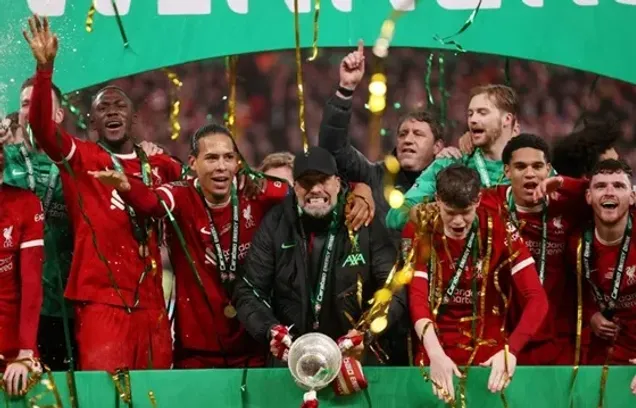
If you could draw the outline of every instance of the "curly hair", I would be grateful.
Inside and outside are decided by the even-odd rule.
[[[556,143],[553,148],[552,159],[553,168],[561,175],[578,178],[582,177],[590,173],[599,160],[602,154],[614,147],[621,135],[620,131],[614,122],[606,122],[587,120],[583,128],[570,134]]]

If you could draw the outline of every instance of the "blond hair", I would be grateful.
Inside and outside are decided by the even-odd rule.
[[[293,169],[294,156],[289,152],[276,152],[266,156],[263,160],[260,166],[260,171],[265,172],[272,169],[283,167],[289,167]]]
[[[510,113],[516,118],[517,118],[519,111],[519,103],[516,91],[508,86],[497,84],[491,84],[472,88],[470,92],[470,99],[481,94],[485,94],[492,100],[494,104],[499,110]]]

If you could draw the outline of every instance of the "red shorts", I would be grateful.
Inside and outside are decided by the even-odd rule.
[[[170,369],[172,362],[172,341],[169,322],[165,310],[147,309],[137,309],[129,314],[124,308],[102,304],[90,303],[76,307],[76,335],[78,348],[79,366],[80,370],[95,370],[113,372],[121,368],[127,368],[131,370],[148,369]]]
[[[223,357],[220,353],[195,350],[181,349],[182,350],[175,350],[174,360],[175,358],[175,368],[180,369],[195,369],[218,368],[240,368],[249,367],[251,368],[264,367],[266,362],[266,353],[257,353],[252,355],[236,356],[237,355]]]

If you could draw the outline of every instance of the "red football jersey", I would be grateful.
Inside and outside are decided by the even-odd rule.
[[[36,351],[38,322],[42,300],[42,285],[41,280],[43,256],[43,235],[44,217],[41,204],[36,195],[26,190],[0,185],[0,231],[2,235],[0,239],[0,353],[8,357],[22,349]]]
[[[188,249],[203,283],[205,294],[211,303],[213,314],[209,310],[203,294],[171,223],[167,221],[168,229],[168,240],[176,281],[176,348],[219,353],[219,365],[223,364],[221,353],[226,354],[229,366],[240,366],[246,364],[246,358],[263,359],[265,354],[262,347],[249,336],[237,318],[227,318],[224,314],[224,309],[231,301],[222,283],[216,265],[216,253],[213,246],[208,216],[205,209],[203,200],[197,191],[198,179],[166,184],[156,189],[156,195],[137,181],[133,181],[131,191],[121,195],[136,208],[147,214],[157,216],[165,215],[165,210],[157,196],[167,204],[182,232]],[[252,238],[264,216],[271,207],[280,202],[288,193],[289,185],[278,181],[267,180],[264,190],[257,198],[253,200],[239,193],[239,236],[238,263],[242,264],[250,247]],[[226,262],[229,269],[232,232],[232,206],[228,204],[219,208],[208,205]]]
[[[29,119],[36,141],[52,159],[61,162],[64,157],[71,170],[63,163],[58,164],[65,197],[74,233],[74,251],[70,274],[65,294],[70,300],[95,302],[120,306],[132,306],[138,297],[139,307],[164,308],[161,264],[156,229],[149,239],[150,257],[141,257],[138,243],[134,238],[132,224],[122,199],[115,190],[90,176],[86,172],[114,168],[110,155],[96,143],[81,141],[58,129],[51,119],[51,71],[38,70],[34,83]],[[181,175],[181,165],[169,156],[161,154],[149,157],[153,185],[178,180]],[[135,153],[117,156],[125,172],[132,175],[141,173],[141,162]],[[139,283],[142,274],[153,258],[157,268],[147,273],[143,281]]]
[[[547,236],[544,279],[543,286],[547,294],[550,307],[549,312],[540,331],[534,336],[533,341],[545,341],[557,336],[570,338],[575,331],[576,295],[576,286],[575,275],[566,268],[566,250],[567,242],[572,233],[589,211],[585,201],[585,191],[589,183],[587,180],[580,180],[564,177],[564,183],[555,196],[547,199]],[[535,260],[535,266],[538,273],[540,264],[543,222],[543,203],[531,208],[516,206],[516,213],[520,235]],[[504,220],[512,221],[507,208],[511,193],[511,186],[497,186],[497,187],[483,191],[482,198],[483,205],[501,215]],[[511,305],[510,316],[512,322],[517,323],[520,313],[520,305],[516,303]]]
[[[536,273],[534,261],[512,224],[504,223],[496,214],[487,212],[484,208],[478,208],[479,236],[482,246],[478,260],[470,259],[443,312],[437,316],[436,322],[439,329],[439,339],[447,355],[457,364],[466,364],[472,351],[466,347],[471,346],[473,306],[476,302],[478,310],[477,316],[484,316],[485,321],[477,321],[475,332],[478,336],[483,327],[483,341],[472,363],[478,365],[503,348],[505,341],[501,333],[504,322],[504,307],[502,294],[509,298],[513,287],[512,296],[521,298],[526,306],[521,320],[509,338],[510,351],[517,354],[540,327],[547,311],[547,302]],[[414,323],[423,318],[433,319],[432,307],[429,298],[429,265],[421,262],[417,257],[428,249],[415,239],[416,251],[415,274],[410,286],[409,297],[411,316]],[[441,286],[438,278],[433,278],[433,284],[445,293],[454,274],[457,261],[463,251],[466,240],[447,239],[448,251],[443,247],[441,223],[433,236],[433,245],[437,258],[436,277],[442,276]],[[485,303],[482,309],[481,298],[484,266],[482,262],[486,249],[489,216],[492,221],[492,246],[486,285]],[[415,235],[415,224],[408,223],[403,233],[404,238],[413,240]],[[428,360],[423,345],[420,344],[416,363]],[[519,253],[514,260],[496,272],[497,268],[510,258],[511,253]],[[475,278],[477,293],[473,291],[473,276]],[[501,294],[497,289],[495,281],[500,286]]]
[[[633,227],[628,255],[625,262],[623,275],[621,281],[613,319],[620,327],[619,333],[614,343],[614,348],[609,364],[630,364],[629,359],[636,358],[636,228]],[[590,279],[602,293],[607,303],[612,289],[614,272],[621,249],[621,242],[609,245],[601,240],[595,233],[592,245],[592,257],[590,261]],[[585,278],[585,268],[581,272],[584,293],[583,328],[582,336],[583,350],[583,360],[584,364],[600,365],[604,364],[611,343],[598,337],[591,332],[590,321],[592,315],[600,310],[593,295],[591,287]],[[581,240],[581,233],[571,237],[569,248],[569,254],[571,265],[576,265],[577,248]]]

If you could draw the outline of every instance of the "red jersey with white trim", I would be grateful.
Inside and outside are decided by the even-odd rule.
[[[236,317],[228,318],[224,315],[224,309],[230,302],[231,298],[222,283],[216,265],[216,256],[211,235],[209,220],[204,205],[208,205],[228,269],[229,268],[232,233],[232,207],[231,202],[221,207],[214,207],[204,201],[197,189],[198,179],[162,185],[153,192],[134,179],[130,191],[121,196],[143,213],[157,217],[166,215],[165,209],[158,199],[162,199],[170,209],[184,237],[186,245],[201,278],[205,290],[203,294],[171,223],[167,222],[169,234],[168,240],[176,281],[176,347],[186,349],[225,354],[229,365],[245,364],[245,357],[264,358],[263,347],[250,337]],[[266,180],[263,192],[253,200],[239,192],[239,235],[238,264],[242,264],[250,247],[252,238],[262,219],[270,208],[282,201],[289,191],[289,184],[278,181]],[[212,314],[203,296],[208,298],[212,306]],[[224,361],[219,357],[219,366]]]
[[[156,228],[149,240],[150,257],[142,257],[139,244],[133,234],[133,226],[122,199],[115,190],[90,176],[87,171],[113,169],[113,162],[109,153],[95,143],[78,140],[68,134],[51,120],[51,71],[38,70],[34,82],[29,119],[36,140],[50,158],[58,163],[66,202],[74,233],[74,248],[72,264],[65,294],[70,300],[102,303],[118,306],[133,306],[138,299],[138,307],[155,308],[164,308],[162,282],[161,259],[158,247]],[[161,154],[149,157],[153,185],[178,180],[181,175],[181,165],[168,155]],[[135,175],[141,175],[141,160],[133,154],[117,155],[125,173]],[[151,268],[151,259],[155,260],[156,268],[148,272],[140,284],[144,271]],[[139,219],[139,225],[143,226],[143,219]]]
[[[585,191],[590,181],[563,177],[564,183],[554,196],[547,199],[547,236],[544,279],[543,286],[547,294],[550,307],[549,312],[540,331],[534,336],[533,341],[542,341],[551,340],[554,336],[571,337],[575,331],[576,311],[576,284],[574,272],[566,269],[566,248],[568,239],[589,210],[585,201]],[[516,216],[519,223],[518,227],[520,235],[535,260],[535,266],[538,273],[541,255],[543,220],[543,203],[532,207],[516,206]],[[502,218],[511,221],[507,208],[512,192],[510,186],[499,186],[482,192],[482,205],[500,214]],[[519,303],[511,304],[510,319],[516,324],[521,312]]]
[[[479,221],[479,239],[482,244],[477,261],[471,256],[456,288],[442,313],[438,314],[436,321],[439,332],[438,336],[446,354],[457,364],[467,364],[472,351],[473,342],[472,333],[473,306],[477,305],[477,316],[484,316],[485,321],[477,321],[475,325],[476,340],[482,330],[481,344],[472,364],[482,363],[504,346],[505,342],[500,330],[504,324],[504,311],[503,296],[508,297],[512,285],[512,296],[522,298],[525,306],[521,320],[509,338],[510,351],[516,355],[540,327],[547,312],[547,299],[538,279],[533,259],[513,225],[504,222],[495,214],[479,208],[477,214]],[[441,223],[437,228],[432,239],[437,261],[435,276],[430,276],[429,265],[420,261],[422,253],[430,252],[430,248],[415,239],[415,225],[409,222],[403,232],[403,238],[413,240],[416,247],[415,274],[410,286],[409,297],[411,316],[414,323],[423,318],[434,320],[429,295],[430,278],[438,292],[445,293],[455,272],[456,263],[463,251],[466,240],[446,239],[449,247],[444,248]],[[490,261],[487,266],[488,280],[485,285],[486,294],[483,305],[479,295],[482,291],[483,278],[486,268],[484,264],[489,219],[492,223]],[[420,344],[416,363],[428,361],[424,347]],[[511,265],[507,263],[512,253],[516,255]]]
[[[41,280],[43,257],[43,239],[44,217],[41,203],[35,194],[29,191],[5,185],[0,185],[0,234],[0,305],[0,353],[7,357],[12,354],[17,354],[18,350],[36,350],[37,334],[42,297],[42,285]]]
[[[624,270],[619,289],[619,293],[613,318],[620,327],[620,331],[614,343],[614,348],[609,364],[630,364],[629,359],[636,358],[636,228],[632,228],[630,247],[625,263]],[[621,242],[610,244],[601,240],[595,232],[592,247],[592,257],[590,263],[590,279],[598,288],[607,302],[612,289],[614,272],[621,249]],[[584,303],[583,318],[584,331],[582,335],[583,351],[583,360],[584,364],[600,365],[604,364],[610,346],[609,342],[596,336],[591,332],[590,321],[592,315],[600,310],[593,295],[592,289],[585,278],[585,269],[582,268],[581,273],[583,285],[583,299]],[[572,264],[576,266],[576,256],[581,234],[577,234],[571,238],[569,249],[569,255]],[[632,212],[633,222],[636,216]]]

